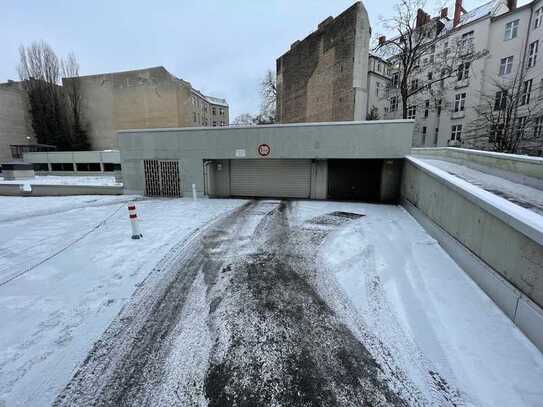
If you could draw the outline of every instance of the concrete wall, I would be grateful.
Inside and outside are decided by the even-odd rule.
[[[383,121],[277,125],[238,128],[172,129],[137,130],[118,132],[121,155],[121,162],[126,192],[143,194],[144,190],[144,181],[143,160],[150,159],[178,160],[180,164],[182,188],[185,194],[191,195],[191,184],[196,184],[197,192],[203,194],[204,187],[203,160],[218,160],[239,159],[241,151],[246,158],[261,158],[257,152],[258,145],[264,143],[271,147],[271,154],[267,157],[284,159],[293,158],[321,159],[332,158],[402,158],[410,152],[413,121]]]
[[[445,246],[449,253],[481,287],[528,336],[543,350],[543,225],[539,225],[535,216],[533,223],[517,217],[514,203],[505,202],[502,207],[492,203],[492,194],[482,190],[476,193],[463,187],[463,182],[443,178],[435,174],[425,166],[407,157],[405,161],[402,186],[402,197],[405,207]],[[527,323],[528,319],[540,321],[539,328]],[[468,261],[470,256],[475,258]]]
[[[531,186],[538,189],[543,189],[543,158],[483,151],[455,148],[412,148],[411,153],[415,156],[422,156],[454,162],[485,172],[495,174],[510,180],[516,182]]]
[[[24,153],[23,157],[25,162],[34,163],[120,163],[120,154],[118,150],[112,150],[110,151],[76,151],[54,152],[38,152]]]
[[[123,190],[122,186],[103,186],[81,185],[32,185],[30,191],[25,191],[23,188],[23,183],[19,184],[0,184],[0,196],[58,196],[81,195],[119,195],[123,194]]]
[[[20,83],[14,82],[10,83],[0,84],[0,162],[12,160],[10,148],[10,144],[28,144],[34,142],[34,134],[31,125],[31,120],[25,92],[21,88]],[[31,141],[26,138],[31,136]]]
[[[277,85],[278,93],[277,113],[280,123],[323,122],[353,120],[364,120],[367,108],[367,69],[370,26],[366,10],[360,1],[352,6],[334,19],[330,17],[319,24],[318,29],[302,40],[294,43],[289,51],[277,59]]]

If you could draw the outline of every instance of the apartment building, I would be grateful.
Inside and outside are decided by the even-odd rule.
[[[36,142],[30,119],[30,114],[25,91],[24,91],[20,82],[11,81],[0,84],[0,162],[12,160],[11,145],[29,145]]]
[[[391,72],[391,64],[383,58],[370,52],[368,60],[367,86],[368,92],[367,118],[372,119],[380,119],[384,118],[388,110],[390,102],[388,97],[390,84]]]
[[[82,115],[85,123],[88,127],[89,141],[93,150],[103,150],[119,148],[116,135],[118,130],[129,129],[225,126],[229,124],[229,108],[226,100],[205,95],[193,87],[191,83],[175,77],[162,66],[143,69],[78,77],[82,95]],[[64,85],[75,78],[63,78]]]
[[[441,30],[440,39],[429,53],[423,57],[415,74],[410,80],[412,89],[423,89],[409,100],[408,117],[416,120],[414,146],[459,146],[485,148],[484,140],[490,141],[499,130],[494,125],[482,126],[481,113],[487,105],[489,110],[504,109],[507,92],[518,92],[521,99],[514,115],[520,131],[543,133],[543,121],[538,115],[543,113],[539,106],[543,101],[543,60],[538,57],[543,40],[543,0],[536,0],[517,8],[515,0],[492,0],[471,11],[463,12],[462,0],[456,0],[454,17],[450,18],[445,8],[440,16],[432,19],[422,19],[428,24],[433,24]],[[401,99],[398,88],[399,74],[391,64],[389,88],[386,94],[385,119],[402,118]],[[436,83],[443,58],[454,47],[467,55],[480,55],[475,58],[460,60],[454,68],[454,75]],[[376,103],[371,99],[377,95],[370,92],[370,104]],[[529,117],[531,124],[523,127]],[[539,151],[543,148],[539,142]]]

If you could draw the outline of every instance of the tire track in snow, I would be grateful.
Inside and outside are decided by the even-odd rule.
[[[315,290],[310,282],[316,272],[315,252],[326,236],[335,228],[355,218],[356,214],[334,213],[315,218],[296,228],[289,228],[288,216],[289,206],[283,203],[257,227],[260,236],[267,236],[254,253],[237,258],[222,269],[220,278],[214,276],[208,280],[218,282],[210,287],[211,312],[210,323],[214,344],[205,385],[209,406],[252,405],[309,406],[316,405],[362,406],[390,405],[399,406],[408,405],[391,388],[382,370],[368,351],[339,319]]]

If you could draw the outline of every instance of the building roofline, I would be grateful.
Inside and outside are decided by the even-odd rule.
[[[339,18],[350,11],[355,8],[359,8],[364,7],[361,0],[359,0],[336,16],[328,23],[323,27],[319,28],[317,24],[317,29],[312,30],[310,33],[303,38],[295,41],[291,44],[297,43],[296,42],[300,43],[306,40],[312,36],[317,34],[321,32],[323,28],[335,22]],[[277,61],[286,55],[292,50],[292,45],[291,48],[278,57],[276,59]]]
[[[153,70],[162,70],[174,77],[164,66],[154,66],[152,67],[144,68],[129,70],[112,72],[102,73],[87,75],[80,75],[79,78],[86,78],[104,76],[110,76],[123,74],[141,72]],[[75,77],[64,77],[61,79],[70,79]]]
[[[512,10],[510,10],[502,14],[495,16],[490,16],[492,20],[496,20],[507,17],[514,13],[518,11],[523,11],[523,10],[528,8],[532,8],[533,4],[540,0],[532,0],[532,1],[521,6],[519,6]]]
[[[388,124],[411,123],[415,123],[415,121],[410,119],[397,119],[393,120],[355,121],[333,122],[323,122],[301,123],[289,123],[264,125],[234,126],[212,127],[195,127],[173,128],[138,129],[130,129],[118,130],[117,133],[163,132],[180,131],[200,131],[204,130],[221,131],[236,129],[251,129],[274,128],[303,127],[343,126],[354,125],[373,125]]]
[[[196,93],[206,100],[208,102],[216,105],[228,107],[229,106],[226,99],[221,98],[217,98],[213,96],[209,96],[204,94],[197,89],[193,87],[191,83],[183,79],[177,77],[171,73],[163,66],[154,66],[152,67],[122,71],[88,75],[82,75],[78,77],[82,79],[102,77],[105,76],[111,76],[127,74],[150,71],[162,71],[171,77],[173,81],[179,82],[183,85],[189,86],[192,92]],[[75,77],[63,77],[62,80],[68,79],[69,80]]]

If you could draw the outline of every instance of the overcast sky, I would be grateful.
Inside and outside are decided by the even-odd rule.
[[[177,77],[190,81],[194,87],[209,95],[227,98],[231,108],[230,119],[244,112],[257,112],[259,105],[258,84],[267,69],[275,69],[275,59],[288,50],[291,43],[306,36],[315,29],[318,23],[330,15],[335,16],[353,4],[354,0],[160,0],[148,1],[126,0],[0,0],[0,82],[17,78],[18,48],[20,44],[28,45],[35,40],[46,40],[61,57],[73,50],[80,62],[82,75],[135,69],[162,65]],[[379,17],[391,14],[395,0],[365,0],[374,33],[379,31]],[[476,0],[464,0],[464,8],[471,9],[485,2]],[[435,11],[437,7],[430,5],[427,11]]]

